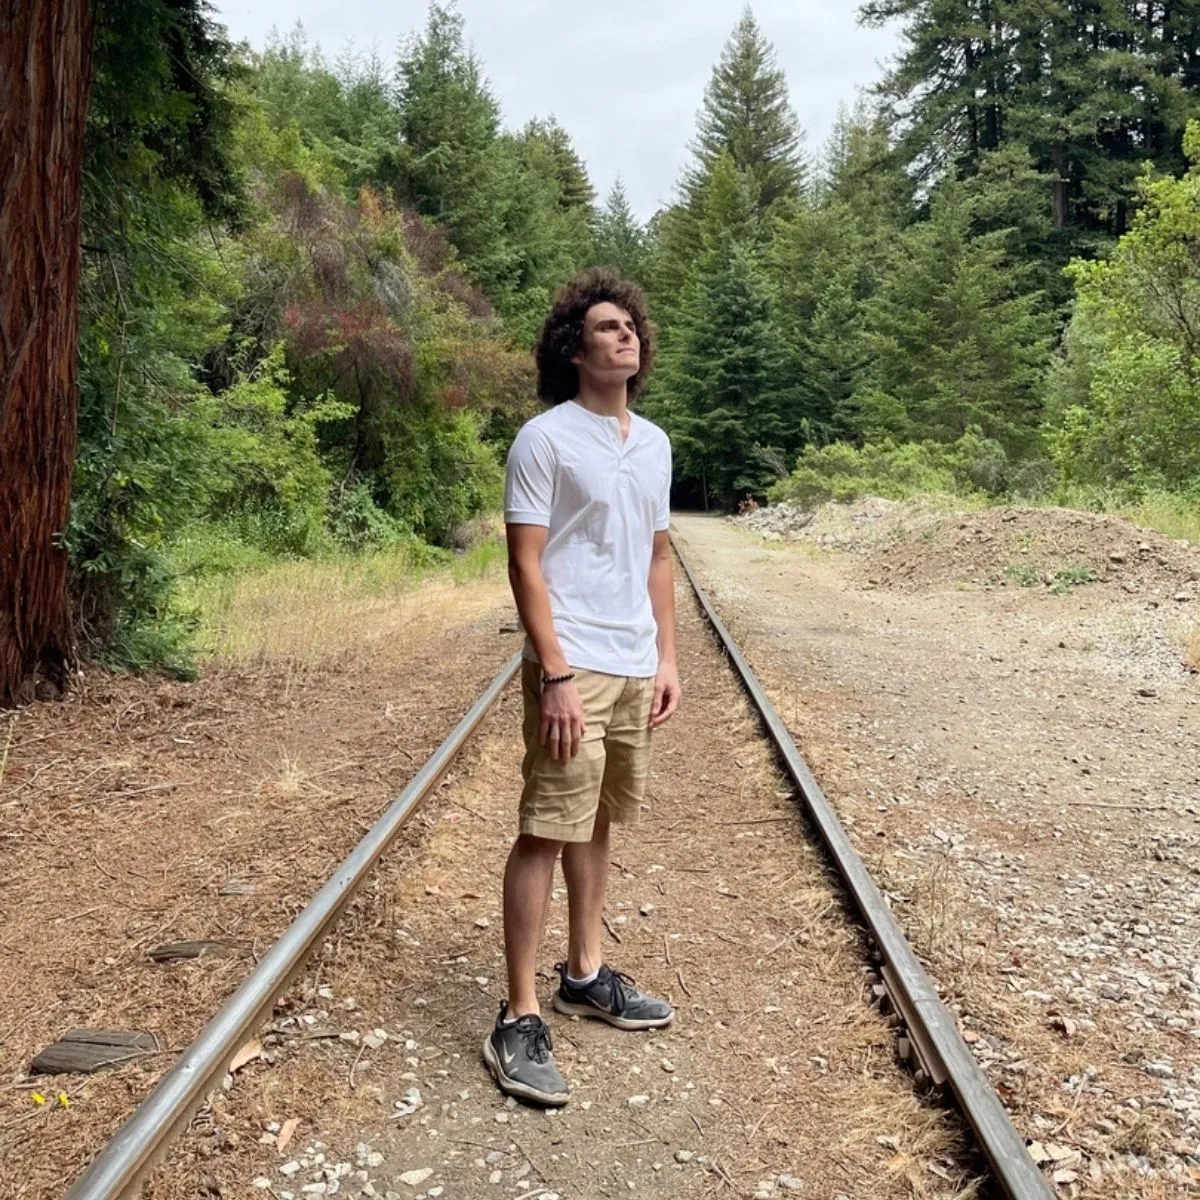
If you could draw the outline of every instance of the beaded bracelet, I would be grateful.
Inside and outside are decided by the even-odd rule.
[[[541,683],[543,687],[550,685],[569,681],[573,681],[576,677],[574,672],[570,672],[557,676],[542,676]]]

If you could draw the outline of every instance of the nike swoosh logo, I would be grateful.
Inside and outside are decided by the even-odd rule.
[[[510,1054],[506,1046],[502,1046],[502,1056],[505,1066],[511,1065],[511,1063],[515,1061],[515,1054]]]

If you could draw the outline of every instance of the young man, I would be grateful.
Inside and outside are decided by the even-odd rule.
[[[552,1004],[558,1012],[597,1018],[626,1031],[664,1026],[674,1017],[670,1004],[639,992],[631,979],[602,962],[603,912],[610,858],[610,826],[638,821],[648,768],[651,731],[671,718],[681,694],[676,663],[673,573],[668,541],[671,452],[665,433],[627,408],[647,377],[653,358],[652,335],[641,290],[611,270],[588,270],[557,295],[536,347],[540,397],[552,406],[522,427],[509,453],[505,508],[511,586],[527,637],[523,675],[525,751],[519,833],[510,853],[504,883],[504,918],[509,994],[482,1053],[503,1092],[544,1105],[566,1104],[570,1090],[554,1062],[549,1032],[540,1015],[534,979],[556,860],[561,851],[569,903],[569,943]]]

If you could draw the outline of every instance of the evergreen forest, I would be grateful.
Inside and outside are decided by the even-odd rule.
[[[809,144],[766,29],[746,7],[712,70],[671,203],[642,224],[619,182],[599,197],[567,130],[550,113],[519,128],[508,126],[454,3],[437,1],[390,58],[310,44],[299,27],[256,49],[231,44],[205,0],[96,0],[84,145],[78,308],[78,438],[65,531],[74,636],[88,654],[120,665],[188,670],[195,652],[187,586],[286,558],[402,554],[415,565],[444,559],[499,502],[504,454],[517,427],[537,410],[530,348],[557,287],[585,265],[615,265],[645,286],[658,329],[658,365],[640,409],[673,437],[677,505],[731,511],[746,503],[934,491],[1113,508],[1152,502],[1181,520],[1200,509],[1200,0],[867,0],[859,19],[902,29],[901,49],[871,93],[848,101],[827,144]]]

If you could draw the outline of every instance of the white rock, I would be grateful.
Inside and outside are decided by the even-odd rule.
[[[695,1154],[691,1150],[685,1149],[679,1149],[674,1152],[674,1160],[678,1163],[684,1164],[689,1163],[695,1158]]]
[[[366,1162],[368,1167],[377,1168],[383,1164],[384,1160],[384,1156],[381,1152],[373,1151],[367,1157]]]
[[[405,1172],[398,1176],[399,1182],[411,1187],[416,1187],[432,1176],[434,1172],[432,1168],[420,1168]]]
[[[494,1185],[501,1183],[503,1176],[501,1170],[493,1170],[489,1176],[489,1183]]]
[[[630,1108],[638,1109],[646,1107],[650,1099],[649,1095],[639,1094],[628,1098],[627,1103]]]
[[[266,1177],[261,1176],[256,1178],[252,1182],[252,1186],[257,1189],[264,1190],[271,1187],[272,1183],[270,1179]]]
[[[301,1168],[300,1162],[296,1160],[292,1160],[282,1165],[279,1168],[280,1173],[289,1178],[297,1173]]]

